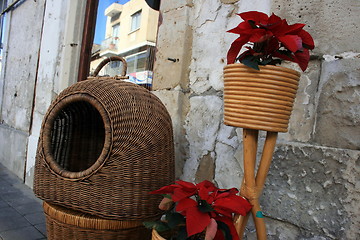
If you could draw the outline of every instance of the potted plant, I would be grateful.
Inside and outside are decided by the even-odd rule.
[[[272,159],[278,132],[287,132],[289,120],[298,86],[300,75],[298,71],[280,66],[275,66],[285,60],[297,63],[304,72],[307,68],[310,57],[309,50],[314,49],[314,41],[310,34],[302,28],[306,25],[298,23],[290,25],[284,20],[274,14],[270,16],[263,13],[254,11],[238,14],[244,21],[229,32],[241,35],[231,44],[227,57],[228,64],[224,68],[224,124],[243,128],[244,170],[244,179],[241,189],[240,194],[248,199],[252,206],[251,212],[254,219],[258,239],[266,239],[266,232],[263,214],[260,207],[259,200]],[[255,169],[258,135],[259,130],[268,131],[259,165],[255,175]],[[238,219],[235,224],[240,236],[242,237],[249,214]]]
[[[167,239],[186,240],[184,239],[193,240],[231,239],[235,240],[239,238],[233,223],[233,218],[235,214],[245,215],[252,207],[246,199],[237,195],[238,190],[234,188],[228,189],[219,189],[211,182],[206,180],[197,184],[180,180],[173,184],[164,187],[150,193],[155,194],[163,194],[164,198],[160,203],[159,208],[166,211],[161,220],[153,222],[144,222],[145,226],[153,229],[153,240],[159,240],[166,239],[158,233],[168,232]]]
[[[306,25],[298,23],[289,26],[286,20],[279,17],[273,14],[270,17],[263,13],[255,11],[251,11],[239,14],[238,15],[245,20],[229,32],[241,35],[231,44],[227,57],[227,64],[224,68],[224,110],[225,124],[240,127],[270,131],[282,132],[286,132],[292,108],[293,103],[297,90],[300,73],[294,70],[280,66],[274,66],[280,64],[283,59],[297,63],[304,72],[307,68],[310,56],[309,51],[314,48],[314,42],[310,34],[302,28]],[[246,49],[239,55],[242,48]],[[241,63],[234,63],[237,61]]]

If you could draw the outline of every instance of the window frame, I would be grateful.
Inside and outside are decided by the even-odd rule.
[[[120,22],[117,23],[113,25],[112,26],[112,42],[113,44],[117,44],[120,36]]]
[[[131,16],[130,33],[134,32],[140,29],[141,27],[141,23],[142,9],[141,9],[137,11],[131,15]],[[136,20],[136,24],[135,28],[133,27],[134,21],[135,18]]]

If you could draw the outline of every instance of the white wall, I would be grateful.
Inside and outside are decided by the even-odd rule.
[[[86,2],[79,0],[41,0],[39,1],[25,1],[6,14],[6,40],[4,47],[3,67],[0,82],[0,93],[1,118],[0,127],[0,162],[25,181],[30,186],[32,185],[34,164],[38,138],[41,126],[42,119],[53,98],[66,87],[76,82],[82,34],[82,29]]]

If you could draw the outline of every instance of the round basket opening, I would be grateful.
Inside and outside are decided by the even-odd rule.
[[[110,138],[107,116],[104,109],[93,97],[85,95],[74,95],[65,98],[58,102],[50,112],[46,121],[44,129],[43,141],[45,153],[45,159],[48,163],[51,169],[56,173],[66,178],[76,179],[83,178],[95,172],[103,163],[109,151],[109,136]]]

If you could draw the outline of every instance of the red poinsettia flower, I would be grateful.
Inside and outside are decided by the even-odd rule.
[[[176,211],[186,216],[186,225],[188,236],[189,236],[202,232],[210,223],[210,216],[208,213],[200,211],[199,207],[198,206],[198,202],[192,199],[186,198],[180,201],[179,201],[177,206],[176,207]]]
[[[313,39],[309,33],[302,29],[306,25],[298,23],[292,25],[288,25],[287,21],[273,14],[269,17],[264,13],[254,11],[238,14],[244,21],[240,23],[237,27],[228,31],[240,35],[231,45],[227,57],[228,64],[234,63],[237,60],[248,66],[258,69],[258,65],[265,65],[270,64],[274,65],[281,62],[281,60],[289,60],[297,63],[304,72],[307,68],[310,57],[309,50],[314,49],[314,43]],[[248,47],[247,51],[238,56],[242,48],[245,44],[252,44],[252,47]]]
[[[168,210],[169,204],[175,202],[176,204],[175,211],[185,217],[187,235],[190,236],[206,231],[208,239],[220,240],[225,239],[223,234],[226,232],[235,240],[239,239],[234,227],[233,220],[234,213],[235,214],[245,215],[251,208],[251,206],[247,200],[237,195],[238,191],[236,188],[226,189],[219,189],[211,182],[206,180],[200,183],[195,185],[191,183],[179,180],[174,184],[163,187],[158,190],[151,192],[153,194],[169,194],[172,199],[165,199],[161,202],[159,207],[164,210]]]

